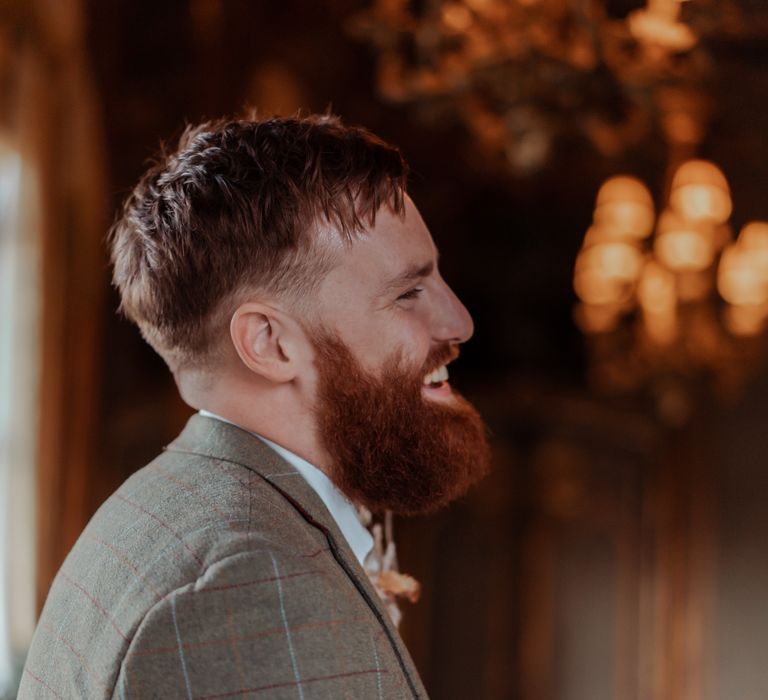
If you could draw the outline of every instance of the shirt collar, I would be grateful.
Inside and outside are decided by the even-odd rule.
[[[369,531],[361,524],[354,505],[333,483],[324,472],[286,448],[252,431],[246,431],[258,438],[294,467],[321,499],[335,521],[361,565],[373,547],[373,539]],[[205,410],[199,410],[200,415],[219,420],[246,430],[229,420]]]

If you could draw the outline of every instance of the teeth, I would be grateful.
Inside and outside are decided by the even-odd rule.
[[[448,371],[446,366],[444,365],[424,377],[423,384],[438,384],[447,381],[449,377]]]

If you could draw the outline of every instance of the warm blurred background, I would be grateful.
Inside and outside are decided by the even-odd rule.
[[[187,416],[163,364],[116,313],[103,238],[117,207],[163,139],[178,135],[185,123],[257,106],[262,114],[331,110],[401,146],[413,168],[411,191],[441,248],[443,273],[473,313],[478,331],[456,367],[454,380],[482,409],[493,431],[495,469],[480,489],[439,516],[398,523],[402,565],[424,583],[424,599],[406,612],[403,634],[434,700],[758,700],[768,696],[768,369],[763,324],[768,312],[768,106],[768,3],[757,0],[5,0],[0,3],[0,686],[9,698],[47,585],[85,523],[111,491],[177,433]]]

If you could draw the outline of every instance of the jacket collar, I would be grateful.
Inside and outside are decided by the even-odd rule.
[[[296,469],[257,437],[236,425],[195,413],[189,420],[181,434],[166,447],[166,451],[206,456],[240,465],[257,474],[285,497],[309,524],[324,533],[329,544],[331,552],[350,578],[383,626],[395,649],[415,697],[427,697],[413,663],[377,593],[324,503]]]
[[[355,558],[338,526],[322,500],[302,476],[298,470],[252,433],[231,423],[195,413],[190,419],[180,435],[166,447],[167,451],[200,455],[240,465],[259,475],[292,502],[306,519],[331,535],[345,555]]]

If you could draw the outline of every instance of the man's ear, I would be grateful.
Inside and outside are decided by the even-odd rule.
[[[257,302],[247,302],[238,307],[232,317],[230,324],[230,334],[235,349],[240,359],[248,369],[274,383],[284,383],[293,380],[299,372],[297,347],[299,326],[290,316],[271,306]]]

